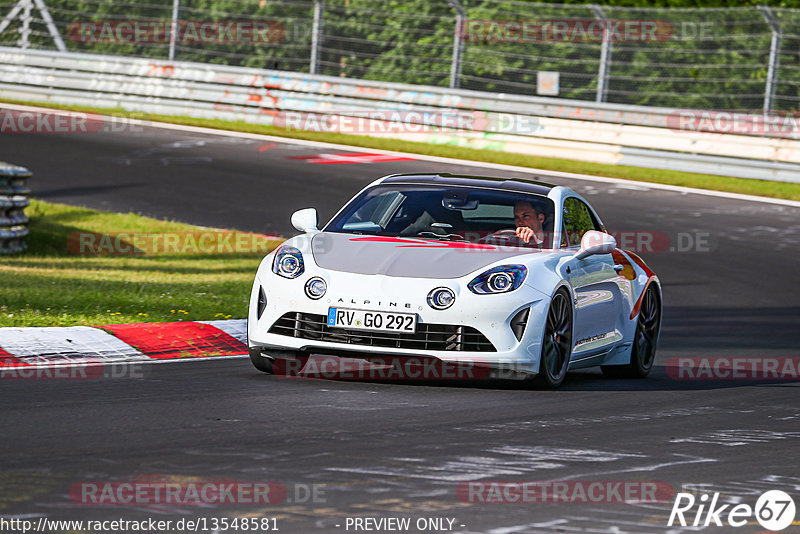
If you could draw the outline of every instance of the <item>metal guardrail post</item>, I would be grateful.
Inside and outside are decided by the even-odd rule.
[[[762,5],[757,7],[769,25],[772,32],[766,84],[764,97],[763,112],[768,113],[772,110],[777,82],[777,74],[779,63],[779,56],[782,38],[782,31],[779,23],[772,10],[767,6]]]
[[[31,177],[31,172],[27,169],[0,161],[0,254],[10,254],[24,251],[27,247],[24,241],[30,230],[27,228],[28,218],[24,213],[24,209],[29,205],[28,195],[31,193],[26,184],[26,180]]]
[[[456,22],[454,34],[453,50],[450,75],[450,88],[460,88],[460,83],[463,49],[465,25],[466,21],[466,12],[458,0],[448,0],[448,5],[456,11]]]
[[[604,25],[603,39],[601,46],[600,64],[598,74],[598,80],[596,96],[595,102],[605,102],[607,97],[609,67],[611,59],[611,35],[608,20],[602,8],[597,5],[589,5],[597,18],[603,21]]]
[[[30,25],[32,21],[32,15],[31,13],[33,6],[32,0],[22,0],[22,10],[21,21],[22,25],[20,29],[20,38],[18,42],[18,46],[23,49],[28,49],[30,46],[30,40],[31,30]]]
[[[173,0],[172,19],[170,29],[169,58],[170,61],[174,61],[176,54],[176,45],[177,45],[179,26],[180,0]]]
[[[323,0],[314,0],[314,6],[312,32],[311,52],[310,61],[310,74],[319,74],[320,49],[322,40],[323,25],[324,7]]]

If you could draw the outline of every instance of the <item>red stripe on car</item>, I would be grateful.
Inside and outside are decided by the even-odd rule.
[[[644,295],[650,284],[655,278],[655,274],[637,254],[627,250],[623,250],[639,267],[643,269],[648,278],[648,279],[632,310],[630,317],[631,320],[639,314]]]
[[[405,239],[393,237],[371,236],[369,237],[351,238],[350,241],[359,241],[378,242],[397,243],[399,247],[418,248],[447,248],[472,249],[493,250],[497,247],[491,245],[457,242],[431,241]]]

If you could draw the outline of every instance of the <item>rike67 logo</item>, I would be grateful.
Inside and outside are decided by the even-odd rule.
[[[795,517],[796,509],[793,499],[785,492],[778,490],[770,490],[760,495],[753,507],[748,504],[719,504],[720,493],[716,492],[710,498],[708,494],[697,495],[690,493],[679,492],[676,496],[667,525],[671,526],[678,525],[685,527],[690,525],[696,527],[721,526],[741,527],[746,525],[754,519],[764,528],[771,531],[780,531],[785,529],[793,523]]]

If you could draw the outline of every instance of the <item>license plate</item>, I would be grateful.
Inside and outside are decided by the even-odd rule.
[[[415,333],[417,316],[413,314],[336,308],[332,307],[328,310],[327,325],[334,328],[344,328],[371,331],[406,333]]]

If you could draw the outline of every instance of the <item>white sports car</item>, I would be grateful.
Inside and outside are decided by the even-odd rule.
[[[366,187],[341,209],[321,231],[317,227],[317,211],[311,207],[292,214],[292,225],[304,234],[289,239],[262,260],[252,288],[248,318],[250,358],[257,369],[270,374],[279,359],[306,360],[311,353],[356,358],[432,358],[442,362],[479,362],[495,376],[528,379],[547,387],[559,387],[568,370],[600,365],[605,374],[616,377],[645,377],[654,363],[661,319],[661,288],[658,278],[636,254],[619,249],[597,214],[582,197],[566,187],[525,180],[440,174],[400,174],[380,178]]]

